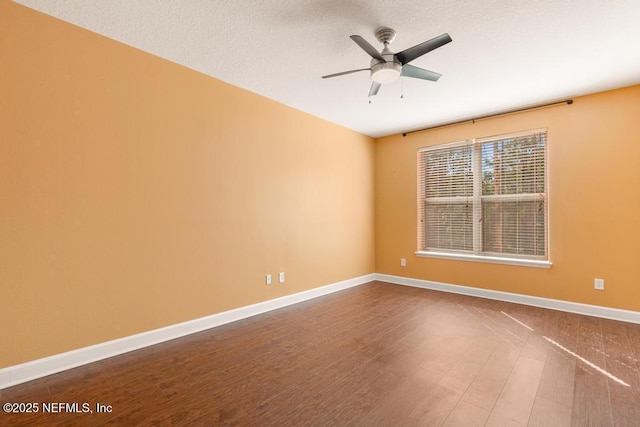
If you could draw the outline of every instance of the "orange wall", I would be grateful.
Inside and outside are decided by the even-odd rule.
[[[640,282],[638,271],[640,264],[640,130],[640,85],[577,98],[572,106],[560,106],[412,134],[404,138],[400,134],[376,140],[376,272],[387,274],[617,308],[640,311]],[[416,202],[416,150],[420,147],[538,128],[548,128],[549,187],[550,199],[550,243],[552,268],[544,269],[417,257],[414,253],[417,247]],[[605,291],[594,291],[592,281],[597,277],[605,279]],[[400,258],[407,258],[407,267],[400,267]]]
[[[374,272],[374,140],[5,0],[0,2],[0,368],[270,299]],[[264,274],[286,272],[286,283],[264,286]]]

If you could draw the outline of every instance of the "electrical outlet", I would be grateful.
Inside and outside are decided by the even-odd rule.
[[[402,267],[406,267],[406,260],[405,258],[401,258],[400,263],[400,264]]]
[[[272,281],[271,274],[267,274],[265,278],[265,281],[266,285],[271,285]]]
[[[597,279],[594,280],[594,288],[597,290],[604,290],[604,279],[595,278]]]
[[[284,272],[280,272],[279,275],[279,283],[284,283],[285,279],[285,274]]]

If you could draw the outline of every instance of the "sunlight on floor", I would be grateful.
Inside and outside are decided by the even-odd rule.
[[[627,383],[605,370],[579,355],[570,350],[548,337],[541,336],[546,340],[552,344],[586,364],[595,370],[601,373],[616,382],[624,386],[629,387],[631,386]],[[506,313],[501,311],[502,314],[517,323],[529,330],[533,331],[535,330],[522,322]]]

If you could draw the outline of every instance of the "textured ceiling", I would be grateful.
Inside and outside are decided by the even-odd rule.
[[[17,0],[16,2],[69,22],[362,133],[376,137],[522,106],[640,83],[640,0],[487,0],[465,1],[437,0],[189,0]],[[369,66],[370,57],[348,37],[357,33],[379,48],[373,32],[382,25],[397,30],[397,37],[390,47],[395,53],[446,32],[453,38],[452,42],[416,60],[411,64],[441,73],[443,77],[436,83],[406,78],[384,86],[369,105],[367,96],[371,79],[367,71],[324,80],[319,76]]]

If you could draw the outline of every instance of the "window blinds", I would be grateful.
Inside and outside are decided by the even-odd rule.
[[[418,247],[419,251],[462,252],[480,255],[538,259],[547,259],[548,250],[547,231],[548,207],[546,185],[546,130],[535,131],[474,140],[440,146],[424,148],[418,151]]]
[[[421,152],[419,167],[419,173],[422,178],[423,200],[419,205],[419,214],[422,225],[422,249],[435,248],[439,249],[473,251],[473,231],[472,227],[473,205],[473,172],[472,165],[473,147],[470,143],[454,144],[435,150],[425,150]]]

